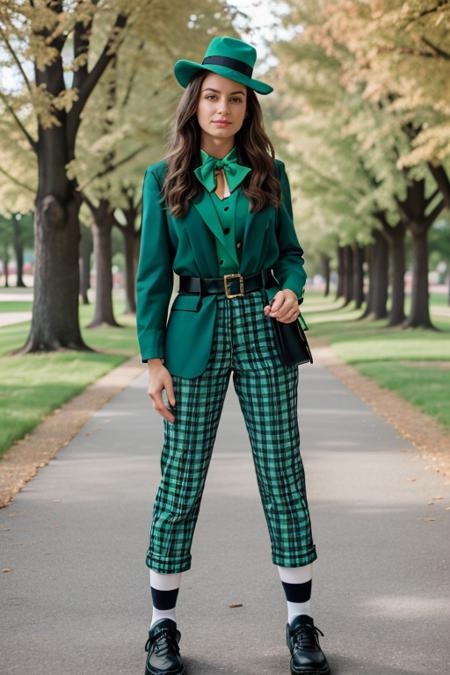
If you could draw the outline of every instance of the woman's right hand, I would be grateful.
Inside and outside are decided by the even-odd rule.
[[[168,402],[171,406],[175,406],[175,401],[172,378],[170,373],[164,365],[160,358],[148,359],[149,382],[148,391],[148,396],[153,402],[153,408],[162,416],[173,424],[176,418],[164,404],[161,391],[166,390]]]

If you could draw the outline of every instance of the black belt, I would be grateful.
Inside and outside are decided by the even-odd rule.
[[[245,276],[238,273],[226,274],[220,277],[206,278],[179,275],[179,288],[178,292],[208,294],[223,294],[230,298],[244,295],[249,292],[270,286],[277,286],[278,282],[273,275],[271,269],[264,269],[257,273]]]

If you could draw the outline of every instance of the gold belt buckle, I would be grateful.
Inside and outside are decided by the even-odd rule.
[[[240,296],[244,296],[244,280],[243,276],[239,273],[235,273],[231,274],[224,274],[224,283],[225,293],[226,297],[231,298]],[[227,279],[230,278],[237,278],[237,276],[240,280],[239,287],[240,291],[239,293],[233,294],[228,293]]]

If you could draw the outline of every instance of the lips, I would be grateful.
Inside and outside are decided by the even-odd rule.
[[[225,120],[215,120],[217,121],[213,121],[213,123],[218,124],[224,126],[231,124],[232,123]]]

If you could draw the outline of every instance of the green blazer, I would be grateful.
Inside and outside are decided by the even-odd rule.
[[[214,238],[218,238],[225,247],[228,243],[210,199],[204,188],[192,201],[185,217],[174,217],[161,197],[160,192],[167,169],[167,160],[162,160],[147,167],[143,183],[140,251],[136,279],[137,333],[142,363],[151,358],[160,357],[171,374],[189,378],[196,377],[204,371],[209,358],[216,317],[216,295],[176,295],[167,318],[174,278],[173,274],[204,277],[221,277]],[[243,275],[255,273],[264,268],[271,268],[280,285],[266,289],[269,303],[279,289],[288,288],[294,291],[301,303],[307,276],[304,267],[303,251],[294,228],[290,188],[284,163],[276,158],[275,162],[281,186],[282,198],[279,209],[269,206],[255,214],[248,211],[242,241],[239,273]]]

